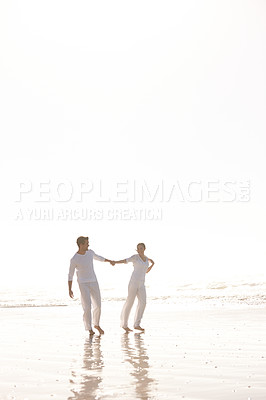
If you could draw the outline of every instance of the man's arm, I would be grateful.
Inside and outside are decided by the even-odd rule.
[[[96,254],[97,253],[93,252],[93,258],[98,261],[104,262],[108,262],[112,264],[113,264],[113,261],[109,259],[108,259]]]
[[[72,281],[68,281],[69,295],[73,300],[74,296],[72,289]]]
[[[71,258],[70,264],[68,276],[68,283],[69,295],[73,300],[74,296],[72,289],[72,282],[75,271],[76,266],[74,261]]]

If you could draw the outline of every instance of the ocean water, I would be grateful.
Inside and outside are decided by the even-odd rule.
[[[262,307],[266,306],[266,281],[258,280],[243,280],[234,281],[215,281],[203,283],[185,283],[181,285],[169,284],[158,286],[154,285],[150,287],[146,284],[147,292],[147,299],[148,303],[173,305],[179,307],[217,307],[221,306],[238,307],[242,307],[253,306]],[[73,301],[68,297],[67,287],[49,288],[40,288],[32,287],[11,289],[13,288],[0,289],[0,308],[31,307],[35,307],[72,306],[76,304],[80,304],[79,291],[77,286],[73,285],[75,297]],[[123,302],[126,297],[126,288],[121,289],[113,288],[101,288],[102,302]]]

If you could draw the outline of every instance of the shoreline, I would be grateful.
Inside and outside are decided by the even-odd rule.
[[[103,306],[101,324],[106,333],[101,336],[95,335],[91,337],[84,331],[81,306],[63,307],[48,307],[4,308],[0,309],[2,324],[2,338],[0,348],[2,359],[2,379],[0,385],[1,399],[6,400],[14,399],[18,400],[77,399],[160,399],[174,400],[178,399],[197,400],[264,400],[266,395],[265,369],[266,365],[266,317],[265,308],[252,307],[248,309],[218,308],[198,310],[179,310],[165,304],[160,305],[149,303],[145,312],[143,322],[145,333],[133,332],[125,334],[119,326],[121,303],[113,304],[106,302]]]

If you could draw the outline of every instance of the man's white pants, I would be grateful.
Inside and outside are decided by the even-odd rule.
[[[139,326],[146,306],[146,289],[143,281],[136,281],[131,279],[128,286],[128,296],[121,313],[121,327],[125,328],[128,327],[128,321],[130,313],[136,297],[138,298],[138,303],[135,315],[134,322],[134,327]]]
[[[98,282],[87,282],[85,283],[79,283],[79,286],[81,294],[81,301],[84,313],[83,316],[84,325],[86,330],[92,330],[91,317],[91,304],[93,308],[93,326],[99,326],[100,317],[101,313],[101,297]]]

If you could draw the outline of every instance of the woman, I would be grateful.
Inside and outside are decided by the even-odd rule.
[[[128,326],[129,315],[136,297],[136,295],[138,299],[138,303],[135,315],[134,324],[134,329],[144,331],[140,324],[146,305],[145,274],[149,272],[152,268],[154,264],[154,261],[145,256],[144,252],[146,248],[144,243],[139,243],[137,246],[137,253],[129,258],[122,260],[113,262],[116,264],[132,262],[134,268],[128,287],[128,296],[121,313],[121,327],[127,332],[132,331]],[[152,264],[149,266],[149,262]]]

